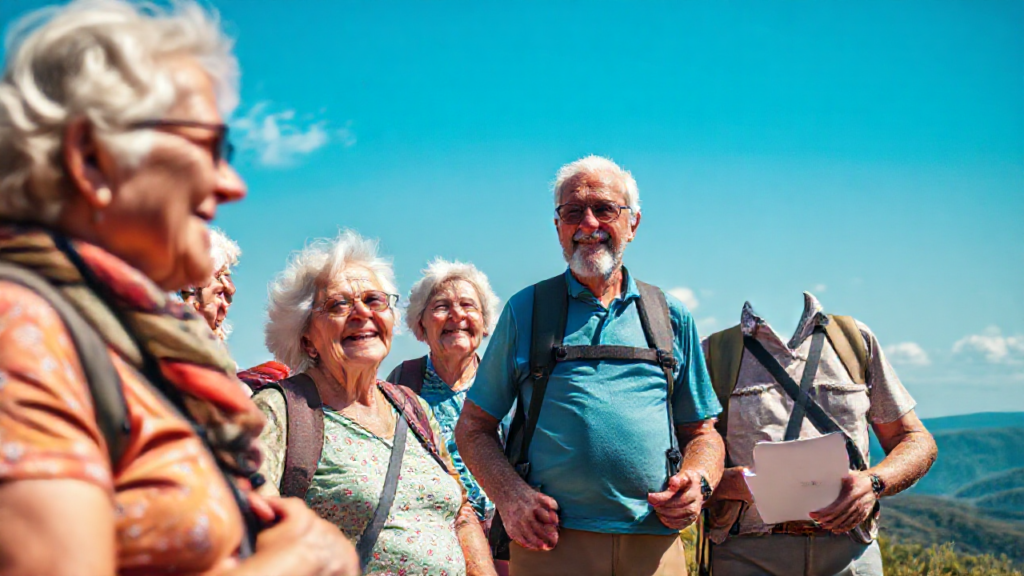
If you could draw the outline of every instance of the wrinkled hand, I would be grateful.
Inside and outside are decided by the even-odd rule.
[[[692,524],[697,518],[700,512],[703,501],[700,484],[701,474],[694,470],[682,470],[670,478],[666,490],[648,495],[648,501],[655,511],[659,519],[666,527],[676,530],[680,530]]]
[[[745,467],[732,467],[725,470],[719,483],[716,487],[710,501],[723,500],[727,500],[740,501],[748,503],[753,503],[753,497],[744,479]]]
[[[504,527],[510,538],[523,547],[532,550],[546,551],[554,548],[558,541],[558,504],[554,499],[527,486],[522,491],[506,502],[500,511]]]
[[[297,498],[266,498],[266,503],[274,513],[278,521],[275,525],[260,532],[256,545],[256,554],[291,554],[318,576],[356,576],[360,573],[359,560],[354,547],[337,527],[319,517]]]
[[[877,500],[872,489],[871,479],[869,473],[858,471],[852,471],[842,478],[842,485],[840,493],[836,500],[828,506],[817,511],[809,513],[811,518],[825,528],[837,534],[848,532],[866,520],[871,513]]]

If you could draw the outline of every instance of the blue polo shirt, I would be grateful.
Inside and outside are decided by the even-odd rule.
[[[666,404],[667,390],[664,373],[658,365],[640,362],[583,360],[557,363],[550,378],[529,455],[531,470],[527,482],[558,501],[562,526],[572,529],[617,534],[671,534],[676,531],[663,526],[646,500],[648,493],[663,490],[667,481],[666,452],[671,446]],[[504,308],[467,398],[498,420],[507,415],[522,388],[526,407],[530,402],[533,384],[528,372],[534,288],[530,286],[513,296]],[[569,297],[564,345],[617,345],[647,347],[637,308],[639,293],[635,282],[625,271],[626,291],[607,308],[566,270]],[[717,416],[721,411],[708,374],[693,319],[683,304],[666,294],[675,339],[673,352],[677,361],[673,402],[675,424],[696,422]]]

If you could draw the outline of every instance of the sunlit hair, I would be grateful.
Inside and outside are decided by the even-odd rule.
[[[634,223],[640,211],[640,203],[638,187],[630,172],[623,169],[610,159],[594,155],[591,155],[563,166],[558,170],[553,187],[554,204],[556,208],[561,202],[561,196],[567,184],[573,183],[582,176],[587,176],[598,181],[603,188],[620,192],[624,194],[626,205],[631,208],[631,218]]]
[[[406,325],[419,341],[425,341],[425,335],[421,320],[429,301],[440,287],[451,281],[462,280],[473,286],[480,301],[485,334],[490,335],[496,322],[500,304],[499,299],[492,289],[486,275],[471,263],[451,262],[437,257],[422,271],[423,277],[414,284],[410,291],[405,318]]]
[[[241,254],[241,250],[238,244],[230,238],[221,230],[215,227],[210,227],[211,254],[214,264],[214,268],[215,274],[227,269],[229,270],[238,264]]]
[[[230,269],[238,264],[241,254],[241,250],[237,243],[226,235],[220,228],[210,226],[211,259],[214,263],[213,274],[203,285],[193,285],[182,289],[178,293],[183,302],[198,298],[202,289],[208,286],[217,279],[217,276],[225,272],[230,272]]]
[[[265,344],[277,360],[287,365],[295,372],[303,372],[314,364],[302,346],[301,340],[309,324],[318,290],[327,287],[332,281],[341,277],[349,267],[362,267],[371,272],[382,290],[391,294],[397,294],[392,263],[378,254],[378,241],[364,238],[354,231],[346,230],[333,239],[317,239],[290,257],[285,269],[269,287],[268,321],[265,327]],[[398,307],[393,307],[396,325],[400,320]]]
[[[148,154],[157,138],[171,138],[151,130],[124,130],[127,125],[136,121],[161,118],[175,101],[177,89],[168,64],[173,57],[192,58],[202,66],[215,84],[219,108],[226,117],[238,102],[238,64],[232,53],[232,41],[221,32],[217,14],[203,9],[192,0],[178,0],[166,11],[151,4],[132,4],[122,0],[76,0],[65,6],[38,10],[12,24],[6,42],[7,57],[0,86],[0,218],[53,223],[69,193],[60,155],[65,128],[78,117],[88,119],[96,138],[106,146],[123,167],[133,168]]]

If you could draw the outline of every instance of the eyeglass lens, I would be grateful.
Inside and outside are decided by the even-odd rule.
[[[370,312],[381,312],[387,309],[393,304],[392,299],[398,300],[396,296],[388,294],[382,291],[369,291],[361,294],[357,297]],[[322,307],[325,312],[333,316],[346,316],[352,312],[356,300],[345,297],[338,297],[336,298],[329,298]]]
[[[578,204],[566,204],[559,207],[558,213],[560,218],[567,224],[579,224],[584,218],[588,207],[596,219],[601,222],[608,223],[614,220],[619,216],[621,209],[618,205],[610,202],[602,202],[588,205]]]

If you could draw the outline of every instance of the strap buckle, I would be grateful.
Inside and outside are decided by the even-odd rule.
[[[676,359],[671,351],[666,351],[658,348],[656,352],[658,364],[662,367],[674,370],[676,366]]]

